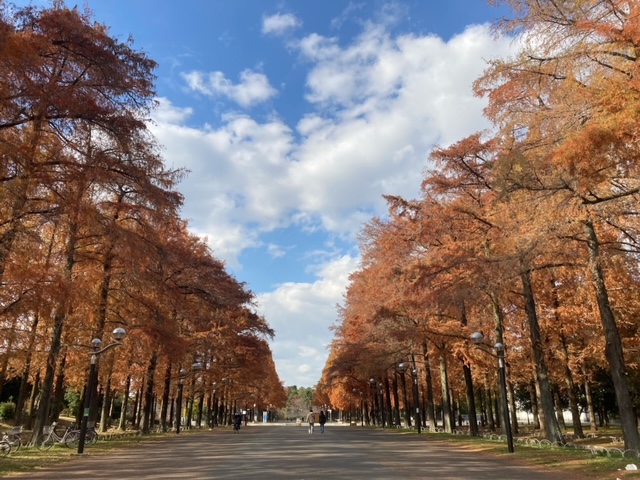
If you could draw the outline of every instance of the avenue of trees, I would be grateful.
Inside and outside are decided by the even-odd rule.
[[[107,27],[92,20],[90,12],[69,9],[59,0],[49,8],[33,7],[19,8],[0,2],[0,389],[9,382],[19,385],[15,398],[17,422],[33,427],[34,437],[60,415],[68,391],[85,397],[92,339],[97,338],[109,345],[113,329],[123,327],[128,333],[123,345],[100,354],[92,418],[97,419],[100,404],[102,427],[115,397],[124,407],[120,427],[129,427],[132,420],[145,433],[159,420],[164,429],[173,422],[181,368],[186,406],[212,416],[245,404],[283,406],[287,396],[278,377],[267,340],[274,335],[266,320],[256,313],[253,292],[226,272],[224,264],[214,257],[203,240],[192,235],[179,215],[183,199],[175,187],[187,171],[166,169],[159,146],[146,127],[154,105],[155,62],[133,47],[133,41],[111,38]],[[191,370],[195,362],[203,367],[198,373]],[[137,414],[132,419],[125,414],[133,409]]]
[[[497,426],[497,360],[474,346],[469,339],[473,332],[483,332],[489,353],[497,341],[506,346],[510,415],[527,399],[533,411],[536,425],[551,442],[562,441],[565,428],[560,409],[570,409],[576,436],[584,436],[579,418],[585,409],[595,429],[597,416],[606,414],[594,392],[609,384],[616,415],[622,425],[625,448],[640,451],[636,412],[640,405],[640,264],[640,2],[619,0],[504,0],[512,7],[513,17],[496,25],[497,33],[513,35],[522,45],[515,57],[492,61],[474,84],[476,94],[489,99],[485,114],[494,127],[433,151],[422,181],[422,196],[416,200],[388,196],[389,216],[371,219],[360,237],[361,267],[351,276],[328,361],[316,392],[334,407],[346,409],[361,391],[370,411],[388,405],[387,412],[406,405],[403,396],[394,395],[405,376],[396,368],[403,360],[417,370],[420,404],[426,425],[434,428],[436,411],[446,431],[455,427],[457,410],[469,415],[472,432],[477,434],[476,421]]]

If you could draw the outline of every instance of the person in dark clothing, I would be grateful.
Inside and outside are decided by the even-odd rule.
[[[234,433],[236,433],[240,430],[242,422],[242,417],[243,416],[238,413],[236,413],[233,417],[233,427]]]
[[[324,431],[326,420],[326,416],[324,412],[324,411],[321,410],[319,415],[320,433],[324,433]]]

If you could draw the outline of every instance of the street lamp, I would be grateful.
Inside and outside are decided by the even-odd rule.
[[[85,443],[90,409],[92,403],[93,391],[95,387],[96,379],[96,366],[99,355],[112,348],[117,346],[122,345],[122,341],[126,336],[125,328],[119,327],[113,330],[112,335],[114,342],[102,348],[102,340],[98,338],[94,338],[91,343],[92,350],[89,376],[87,384],[87,389],[85,397],[85,405],[81,422],[79,440],[77,454],[83,454]]]
[[[377,390],[377,383],[374,377],[369,380],[370,389],[372,400],[372,417],[379,422],[380,420],[379,414],[380,412],[378,405]]]
[[[179,387],[178,396],[176,404],[176,434],[180,433],[181,422],[182,406],[182,402],[184,383],[185,379],[202,370],[203,366],[201,362],[197,361],[192,364],[191,371],[187,373],[187,369],[181,368],[179,372]]]
[[[411,372],[413,381],[414,399],[415,408],[416,414],[415,421],[417,429],[417,433],[420,434],[421,432],[421,424],[420,405],[419,401],[418,378],[418,371],[414,368]]]
[[[471,335],[471,339],[477,348],[490,355],[498,357],[499,375],[499,380],[503,406],[503,423],[505,427],[509,453],[514,453],[513,437],[510,424],[508,402],[507,395],[505,366],[504,351],[505,349],[504,344],[498,342],[493,347],[496,351],[498,355],[493,355],[492,353],[480,348],[483,344],[484,338],[483,334],[479,332],[475,332]]]

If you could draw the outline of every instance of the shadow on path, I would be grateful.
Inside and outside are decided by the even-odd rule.
[[[115,479],[121,480],[208,479],[357,479],[376,480],[399,479],[486,480],[567,480],[565,476],[540,471],[514,463],[510,459],[483,455],[454,447],[443,442],[429,441],[415,434],[370,429],[328,426],[324,434],[317,432],[310,436],[305,428],[290,426],[253,426],[249,425],[236,434],[229,428],[187,434],[136,445],[131,448],[92,455],[89,446],[87,456],[72,458],[69,462],[13,477],[40,480],[59,478],[67,480],[92,480]]]

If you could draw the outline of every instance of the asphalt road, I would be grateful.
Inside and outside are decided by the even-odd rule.
[[[476,453],[435,440],[428,440],[415,434],[354,427],[328,426],[323,435],[318,430],[310,436],[305,427],[267,425],[245,426],[238,434],[227,428],[187,434],[146,442],[104,455],[91,453],[91,447],[86,448],[87,455],[73,458],[68,462],[14,477],[35,480],[63,479],[68,480],[101,480],[230,479],[291,479],[302,480],[325,479],[355,479],[378,480],[398,479],[479,480],[567,480],[566,477],[520,465],[508,458]]]

